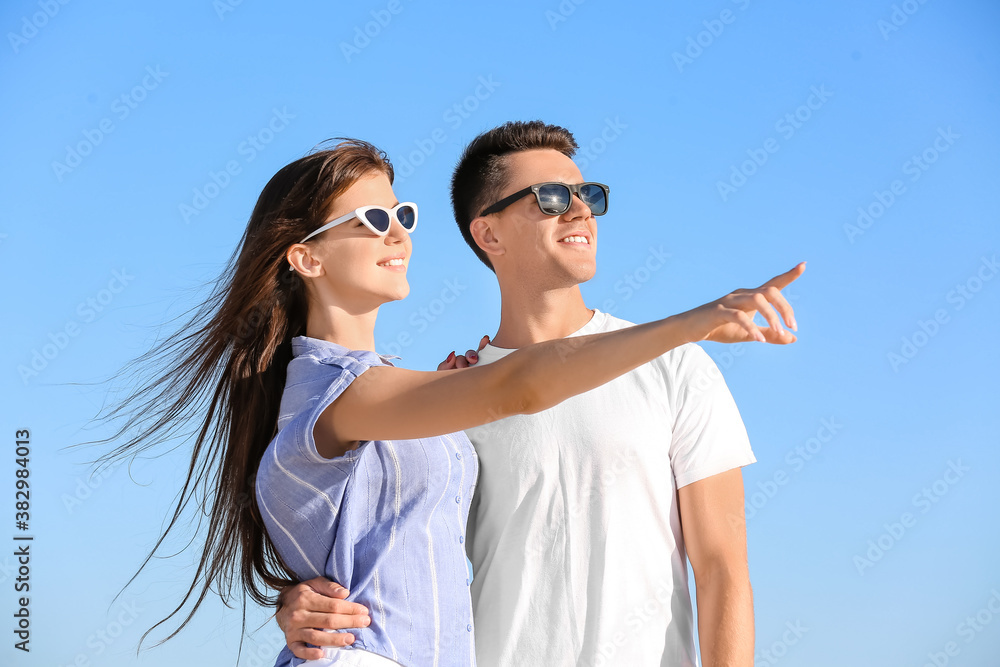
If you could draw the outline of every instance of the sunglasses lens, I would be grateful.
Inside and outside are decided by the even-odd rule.
[[[539,187],[537,196],[539,206],[543,213],[550,215],[559,215],[565,212],[569,207],[571,194],[569,190],[566,186],[559,184],[547,184]]]
[[[397,214],[400,224],[407,230],[413,229],[416,221],[416,212],[412,206],[403,206],[398,209]]]
[[[580,196],[583,201],[591,210],[594,215],[602,215],[607,212],[608,203],[606,194],[603,188],[595,184],[585,184],[580,187]]]
[[[384,233],[388,231],[390,224],[390,216],[385,210],[377,209],[371,209],[365,212],[365,216],[367,220],[377,232]]]

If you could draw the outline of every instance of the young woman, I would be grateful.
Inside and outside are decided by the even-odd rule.
[[[352,646],[324,649],[323,658],[304,665],[474,665],[471,605],[463,541],[470,500],[477,473],[477,456],[461,430],[509,416],[540,411],[621,375],[683,343],[702,340],[792,342],[796,338],[781,327],[771,305],[789,322],[793,313],[776,288],[743,290],[681,315],[624,330],[532,345],[485,366],[424,373],[398,368],[374,351],[374,325],[380,305],[408,295],[406,272],[418,216],[416,204],[399,202],[392,191],[393,169],[384,153],[364,141],[346,140],[331,149],[317,151],[282,168],[264,187],[224,278],[181,336],[137,361],[169,360],[169,370],[137,391],[111,414],[131,414],[121,433],[135,427],[139,433],[107,457],[133,455],[171,436],[177,423],[195,419],[198,429],[187,478],[166,531],[153,550],[156,554],[192,498],[211,519],[195,580],[168,620],[181,612],[198,590],[193,606],[169,639],[187,624],[210,589],[228,602],[235,590],[262,604],[273,604],[272,590],[321,575],[350,587],[350,600],[370,610],[370,625],[359,631]],[[758,309],[771,325],[762,332],[751,320]]]

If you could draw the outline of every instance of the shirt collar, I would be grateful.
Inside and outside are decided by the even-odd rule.
[[[592,317],[582,327],[566,336],[567,338],[597,333],[603,330],[607,315],[598,309],[594,308]],[[496,347],[491,344],[487,344],[483,349],[479,351],[479,358],[480,362],[490,362],[495,361],[509,354],[516,350],[513,348],[504,348]]]
[[[384,364],[391,365],[390,359],[400,359],[401,357],[394,355],[383,355],[367,350],[353,350],[331,341],[304,336],[296,336],[291,339],[293,357],[311,353],[315,354],[345,356],[352,354],[372,355],[381,360]]]

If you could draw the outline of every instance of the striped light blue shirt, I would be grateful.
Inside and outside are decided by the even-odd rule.
[[[292,339],[294,358],[290,361],[280,407],[277,435],[265,451],[257,474],[256,496],[267,531],[283,560],[302,581],[322,575],[346,586],[351,592],[349,600],[365,605],[370,610],[371,626],[350,631],[357,637],[352,647],[373,652],[407,665],[446,667],[475,665],[474,632],[465,545],[466,524],[478,470],[477,455],[463,432],[418,440],[363,441],[357,449],[330,460],[318,455],[312,430],[321,412],[369,367],[392,364],[375,352],[351,350],[332,342],[301,336]],[[285,646],[275,666],[293,666],[301,663]]]

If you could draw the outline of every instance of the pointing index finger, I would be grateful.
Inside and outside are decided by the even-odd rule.
[[[762,285],[761,288],[772,286],[777,287],[779,290],[784,288],[796,279],[801,276],[805,269],[806,262],[802,261],[790,270],[773,278]]]

